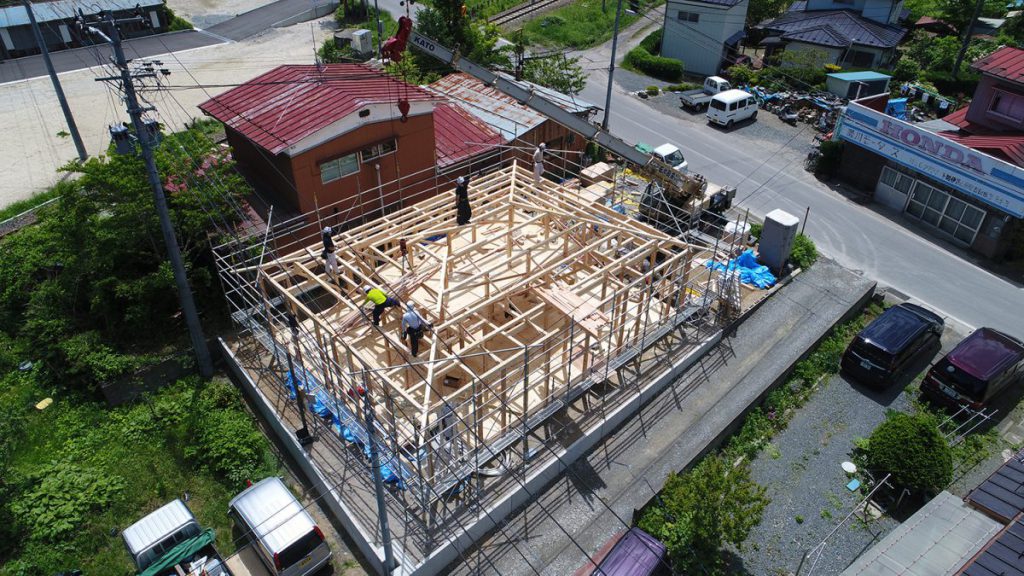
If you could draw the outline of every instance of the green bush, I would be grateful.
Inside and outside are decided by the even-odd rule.
[[[744,64],[738,64],[730,67],[725,71],[726,74],[734,85],[757,85],[759,82],[759,74],[749,66]]]
[[[625,63],[639,72],[649,76],[670,82],[676,82],[682,78],[683,64],[680,60],[653,55],[642,47],[638,46],[626,54]]]
[[[176,15],[165,3],[164,6],[168,23],[168,32],[187,30],[191,30],[195,28],[190,22]]]
[[[198,466],[209,470],[232,484],[240,486],[247,480],[256,480],[268,445],[265,438],[255,425],[251,417],[243,410],[239,393],[228,381],[213,381],[204,388],[201,397],[203,415],[192,430],[192,436],[184,445],[183,456]]]
[[[58,542],[72,532],[85,521],[90,512],[100,510],[109,505],[123,490],[125,483],[123,478],[68,462],[62,462],[40,469],[25,480],[27,487],[11,504],[11,509],[17,519],[25,527],[31,539]]]
[[[670,92],[681,92],[701,88],[701,86],[695,83],[685,82],[680,83],[672,84],[665,87],[664,90]]]
[[[933,85],[940,94],[952,96],[962,95],[969,96],[973,95],[976,88],[980,80],[980,75],[965,71],[960,73],[958,78],[954,79],[949,71],[930,69],[924,72],[923,78]]]
[[[899,83],[908,82],[913,82],[917,80],[921,73],[921,67],[917,62],[907,57],[903,57],[898,61],[893,70],[892,75],[894,81]]]
[[[649,96],[656,96],[658,95],[660,91],[659,87],[653,85],[646,87],[646,91]]]
[[[813,168],[814,173],[829,178],[834,177],[838,172],[841,160],[843,147],[843,142],[826,140],[822,142],[819,148],[820,153]]]
[[[818,253],[815,245],[811,239],[803,234],[798,234],[794,241],[793,247],[790,256],[790,261],[793,265],[805,270],[812,265],[818,258]]]
[[[705,457],[691,470],[682,474],[670,473],[653,506],[645,510],[637,523],[639,527],[665,544],[679,573],[716,573],[723,569],[722,549],[726,544],[740,549],[750,531],[761,522],[763,512],[769,502],[765,489],[751,479],[749,462],[745,460],[736,466],[721,456],[714,454]]]
[[[897,489],[907,488],[915,493],[927,495],[936,493],[946,487],[952,479],[952,454],[949,446],[939,430],[934,416],[926,413],[912,414],[889,412],[885,421],[874,430],[868,440],[865,461],[870,471],[879,479],[891,473],[890,480]]]

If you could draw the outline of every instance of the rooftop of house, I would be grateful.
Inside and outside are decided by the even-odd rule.
[[[1024,49],[1006,46],[987,56],[972,63],[971,68],[983,74],[1024,86]]]
[[[693,4],[706,4],[726,8],[730,8],[742,3],[743,0],[672,0],[675,2],[681,2]]]
[[[763,22],[757,26],[786,40],[797,41],[832,47],[846,47],[852,44],[881,48],[894,48],[906,34],[906,30],[896,26],[886,25],[864,17],[852,10],[825,10],[805,11],[801,9],[795,10],[791,9],[775,19]]]
[[[38,23],[74,19],[76,16],[78,7],[83,6],[82,2],[75,0],[54,0],[42,2],[36,1],[32,3],[33,14]],[[129,10],[134,10],[137,6],[145,8],[163,5],[163,0],[91,0],[87,5],[90,12],[104,11],[119,12]],[[30,24],[28,13],[20,2],[14,5],[0,7],[0,28],[5,28]]]
[[[1010,132],[996,132],[984,126],[971,122],[966,118],[969,107],[965,106],[940,119],[947,126],[938,126],[937,134],[961,144],[1018,166],[1024,167],[1024,131]]]
[[[506,142],[519,137],[547,121],[545,116],[495,88],[486,86],[479,80],[467,74],[455,73],[444,77],[425,87],[428,91],[438,96],[443,96],[497,131]],[[574,114],[587,114],[597,109],[594,105],[571,96],[528,82],[520,82],[542,96]]]
[[[501,135],[460,107],[448,104],[437,104],[434,110],[435,149],[438,167],[444,168],[465,159],[487,151],[502,143]]]
[[[382,105],[389,107],[381,114],[370,114],[363,123],[394,119],[399,115],[396,104],[401,99],[414,103],[433,103],[440,100],[436,95],[406,83],[362,64],[329,64],[325,65],[283,65],[210,99],[199,106],[202,111],[232,128],[272,154],[280,154],[335,123],[372,105]]]

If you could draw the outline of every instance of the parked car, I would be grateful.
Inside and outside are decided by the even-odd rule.
[[[637,527],[633,527],[623,534],[608,553],[600,562],[590,574],[594,576],[659,576],[671,574],[666,546],[649,534]]]
[[[714,95],[731,89],[731,84],[724,78],[717,76],[711,76],[706,78],[702,88],[685,91],[680,94],[680,101],[682,106],[694,110],[698,111],[706,108]]]
[[[889,308],[856,335],[847,348],[841,360],[841,369],[859,382],[880,388],[885,387],[923,352],[939,341],[944,327],[944,320],[934,313],[916,304],[904,303]]]
[[[679,148],[673,144],[665,143],[655,148],[652,153],[660,159],[671,165],[676,170],[682,173],[686,173],[688,168],[688,164]]]
[[[155,576],[176,576],[180,574],[205,574],[209,576],[232,576],[213,544],[215,535],[212,529],[203,530],[190,510],[182,500],[176,499],[147,515],[124,530],[121,537],[139,573]]]
[[[709,121],[727,128],[731,129],[735,123],[748,119],[756,119],[758,105],[754,96],[744,90],[733,89],[715,95],[711,100],[706,115]]]
[[[921,390],[924,397],[933,403],[953,408],[964,406],[977,410],[985,408],[997,394],[1024,380],[1024,342],[992,328],[980,328],[964,339],[951,351],[931,368],[922,383]]]
[[[329,563],[332,554],[321,530],[312,517],[289,490],[280,478],[270,477],[254,484],[233,498],[229,503],[229,514],[240,528],[248,534],[252,551],[242,551],[230,561],[242,563],[255,552],[263,562],[269,574],[276,576],[302,576],[314,574]],[[229,562],[232,570],[239,574],[259,574],[255,567],[237,567]]]

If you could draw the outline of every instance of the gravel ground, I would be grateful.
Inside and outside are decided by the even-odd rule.
[[[753,144],[779,149],[774,161],[783,162],[801,162],[812,147],[816,130],[808,124],[799,123],[796,127],[786,124],[773,115],[763,110],[759,111],[756,120],[740,123],[730,131],[708,124],[704,112],[692,112],[681,107],[678,94],[662,92],[657,96],[643,100],[646,104],[665,114],[678,118],[683,123],[687,123],[704,130],[715,130],[721,133],[724,139],[735,141],[737,146],[747,147]],[[615,82],[624,89],[631,92],[643,90],[652,85],[663,88],[669,84],[625,69],[616,69],[615,74]],[[684,150],[685,156],[686,142],[675,143]],[[651,145],[661,144],[650,142]]]

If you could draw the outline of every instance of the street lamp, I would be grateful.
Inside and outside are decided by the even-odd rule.
[[[602,129],[608,131],[608,126],[610,114],[610,107],[612,94],[613,80],[615,65],[618,31],[619,33],[619,24],[622,4],[622,0],[618,0],[614,22],[612,50],[610,62],[604,116],[602,123]]]

